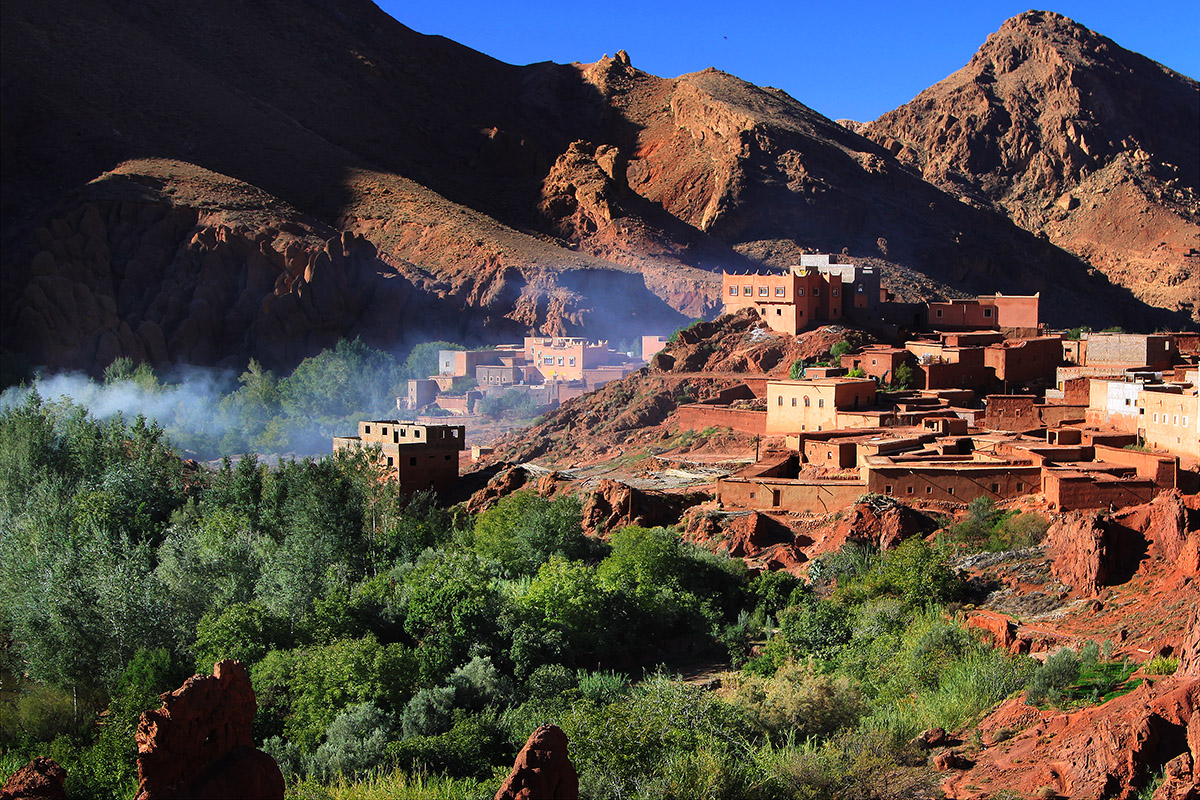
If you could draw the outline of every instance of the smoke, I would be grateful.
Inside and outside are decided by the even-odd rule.
[[[82,373],[70,372],[38,377],[30,386],[11,387],[0,394],[0,412],[22,404],[35,392],[44,400],[51,402],[68,401],[84,408],[97,419],[109,419],[119,414],[128,422],[140,415],[164,428],[177,446],[193,452],[202,451],[205,456],[214,456],[212,445],[238,430],[240,423],[222,408],[222,399],[237,387],[236,377],[229,371],[188,367],[174,369],[163,383],[155,382],[149,385],[130,379],[99,383]]]

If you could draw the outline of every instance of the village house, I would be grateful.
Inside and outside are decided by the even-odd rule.
[[[824,430],[838,427],[838,410],[868,409],[875,404],[876,382],[869,378],[824,377],[804,380],[767,381],[766,432],[775,436],[810,430]]]
[[[1200,400],[1196,386],[1164,385],[1154,387],[1146,386],[1139,396],[1141,433],[1145,446],[1152,449],[1162,450],[1191,459],[1200,459]]]
[[[378,447],[392,478],[398,481],[403,492],[410,493],[426,490],[444,491],[450,489],[457,482],[459,473],[459,451],[465,450],[465,428],[460,425],[433,425],[415,424],[397,420],[359,421],[358,436],[333,437],[334,452],[344,448]]]
[[[878,274],[870,267],[832,263],[830,255],[803,255],[800,263],[782,271],[747,273],[723,272],[722,291],[725,313],[734,313],[744,308],[755,308],[769,327],[779,332],[795,334],[817,323],[851,320],[865,323],[879,318],[880,288]]]
[[[933,330],[950,331],[995,330],[1018,336],[1036,336],[1038,332],[1039,294],[1027,296],[998,294],[966,299],[957,299],[939,302],[933,301],[927,303],[927,326]]]

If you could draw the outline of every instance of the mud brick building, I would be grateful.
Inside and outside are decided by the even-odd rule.
[[[744,308],[755,308],[771,329],[785,333],[795,334],[817,323],[851,321],[866,322],[879,319],[880,299],[879,276],[871,267],[832,263],[830,255],[804,255],[800,263],[782,271],[740,273],[723,273],[722,295],[725,313],[733,313]]]
[[[876,394],[875,380],[868,378],[827,377],[804,380],[767,381],[766,432],[777,436],[811,430],[819,431],[839,427],[838,410],[867,409],[874,405]]]
[[[1141,434],[1145,444],[1149,448],[1162,450],[1191,459],[1200,460],[1200,397],[1195,386],[1164,386],[1160,387],[1146,387],[1140,394],[1139,401],[1142,412],[1140,416]]]
[[[392,477],[398,481],[402,490],[407,493],[425,490],[445,491],[457,482],[459,474],[459,452],[465,449],[465,426],[416,424],[395,420],[359,421],[358,436],[333,438],[333,450],[375,446],[379,448]]]
[[[1038,330],[1039,294],[1028,296],[998,294],[966,299],[927,303],[927,324],[929,328],[940,331],[967,330],[997,330],[1024,336],[1036,335]]]

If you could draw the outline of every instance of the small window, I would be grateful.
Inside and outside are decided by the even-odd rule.
[[[400,432],[400,436],[403,437],[407,437],[407,433],[408,433],[407,429],[401,429]]]
[[[738,296],[738,286],[729,286],[729,296]]]
[[[564,358],[562,357],[558,357],[557,361],[557,365],[559,366],[563,366],[564,364]]]
[[[364,432],[367,434],[371,434],[371,426],[367,424],[364,428]]]
[[[1174,415],[1173,418],[1172,424],[1174,425],[1178,425],[1179,423],[1179,415]]]
[[[388,428],[386,426],[381,429],[381,432],[383,436],[387,436],[388,432]]]
[[[1125,406],[1129,406],[1131,405],[1131,401],[1129,398],[1125,398],[1124,403]]]
[[[791,397],[791,406],[796,408],[797,404],[797,398],[793,397],[792,399]]]
[[[748,297],[752,296],[752,288],[749,284],[743,287],[743,294]]]
[[[1182,425],[1184,428],[1188,427],[1188,416],[1184,415],[1182,418]]]
[[[888,494],[892,494],[893,490],[893,485],[889,484],[885,486],[885,493]]]
[[[937,309],[936,312],[936,317],[938,318],[942,318],[943,314],[943,310],[941,309]]]
[[[804,407],[807,407],[806,408],[810,406],[810,399],[807,395],[803,398],[804,400]]]
[[[754,493],[753,491],[749,493],[749,497],[750,499],[754,499],[755,497],[755,491]]]
[[[948,486],[947,491],[949,495],[954,495],[955,493],[955,488],[953,487],[949,487]]]
[[[1025,489],[1025,484],[1022,482],[1018,482],[1016,485],[1018,493],[1019,492],[1023,492]]]
[[[786,288],[781,286],[779,287],[775,287],[775,297],[786,297]]]
[[[824,407],[824,399],[819,397],[818,401],[818,405],[819,409]]]
[[[906,490],[907,495],[908,494],[913,494],[914,492],[914,487],[910,486],[908,486]]]
[[[1158,423],[1159,421],[1159,415],[1156,411],[1153,415],[1153,419],[1154,423]]]
[[[390,468],[394,466],[394,460],[392,456],[388,456],[387,459],[387,466]]]
[[[554,358],[552,357],[547,357],[543,359],[543,363],[546,365],[553,365],[554,363]]]
[[[799,317],[803,317],[804,315],[804,310],[802,309],[798,309],[798,315]]]
[[[815,297],[820,295],[820,288],[818,287],[814,287],[813,290],[813,296]]]
[[[839,288],[833,288],[832,291],[832,296],[837,297],[841,294]]]
[[[801,297],[805,295],[805,289],[802,287],[796,290],[797,296]]]
[[[931,486],[927,486],[926,489],[926,493],[927,495],[931,495],[933,491],[933,487]]]
[[[1000,490],[1000,485],[997,483],[992,483],[991,486],[991,491],[998,494]]]
[[[782,310],[780,309],[776,309],[776,315],[778,316],[782,316]]]
[[[573,367],[576,366],[576,357],[569,357],[568,360],[568,365]]]
[[[833,455],[832,451],[827,451],[827,460],[832,460],[833,456]]]
[[[993,309],[989,308],[985,308],[983,311],[983,316],[986,318],[991,318]]]
[[[769,296],[770,291],[769,287],[765,286],[760,286],[758,294],[762,297],[766,297]]]

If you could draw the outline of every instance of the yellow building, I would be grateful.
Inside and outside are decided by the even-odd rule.
[[[1150,448],[1165,450],[1180,456],[1200,459],[1200,397],[1195,386],[1186,388],[1172,387],[1156,388],[1144,387],[1137,401],[1142,411],[1140,416],[1141,432],[1145,445]]]
[[[849,411],[869,408],[875,401],[876,385],[873,379],[837,377],[827,377],[805,380],[767,381],[767,410],[766,431],[767,435],[784,435],[810,431],[832,430],[838,427],[838,410]]]

